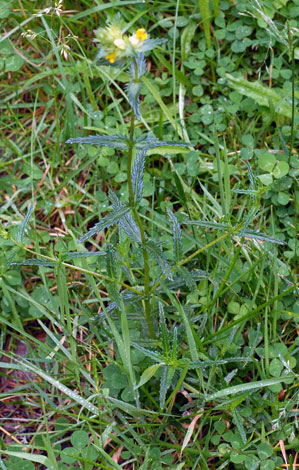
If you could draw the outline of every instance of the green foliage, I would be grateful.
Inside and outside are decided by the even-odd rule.
[[[2,195],[0,245],[1,400],[2,418],[0,438],[0,467],[11,469],[65,470],[106,468],[177,469],[270,470],[292,464],[299,449],[296,418],[298,411],[298,225],[299,189],[297,92],[298,0],[251,2],[96,2],[86,5],[79,1],[47,2],[41,8],[26,0],[0,3],[0,22],[4,25],[0,46],[1,97],[0,190]],[[120,9],[124,26],[123,34],[133,34],[140,28],[151,35],[141,50],[110,66],[105,47],[99,64],[92,30],[106,27],[106,18],[115,16]],[[14,412],[13,424],[5,422]]]

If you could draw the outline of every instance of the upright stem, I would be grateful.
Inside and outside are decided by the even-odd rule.
[[[288,162],[290,165],[290,161],[292,154],[294,143],[294,129],[295,109],[295,66],[294,47],[292,46],[291,54],[291,58],[292,78],[292,107],[291,128],[290,145],[289,149]]]
[[[150,308],[150,273],[149,264],[148,253],[145,246],[146,242],[145,232],[142,223],[142,221],[136,209],[133,192],[132,181],[132,163],[133,157],[134,139],[134,135],[135,125],[134,127],[135,115],[132,109],[131,116],[131,121],[129,139],[128,152],[127,175],[128,185],[129,199],[129,203],[134,217],[139,228],[142,245],[142,250],[144,265],[144,307],[145,317],[147,324],[150,336],[153,340],[155,337],[155,335],[152,322]],[[134,61],[135,71],[135,80],[138,81],[137,70],[137,66]]]

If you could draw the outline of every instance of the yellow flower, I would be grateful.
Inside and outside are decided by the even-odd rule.
[[[143,28],[139,28],[136,32],[135,34],[138,39],[142,41],[146,40],[148,38],[148,34],[147,34],[145,29]]]
[[[116,53],[114,52],[109,53],[106,57],[105,55],[105,59],[109,60],[109,61],[112,65],[115,61],[115,57]]]
[[[146,32],[144,28],[139,28],[134,35],[130,36],[129,39],[131,43],[131,44],[135,49],[139,49],[138,48],[143,42],[145,40],[148,38],[148,34]]]

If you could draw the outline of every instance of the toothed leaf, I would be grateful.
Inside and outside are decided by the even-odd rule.
[[[185,285],[189,288],[192,289],[196,283],[202,280],[209,279],[209,276],[207,272],[199,270],[189,271],[183,266],[179,266],[176,270],[176,274],[173,280],[169,280],[165,281],[164,282],[167,287],[172,289],[176,289],[180,288]],[[181,270],[183,267],[183,271],[187,271],[191,279],[186,279],[185,272],[183,276],[183,274]],[[161,286],[157,288],[157,292],[163,291],[162,287]],[[190,283],[192,278],[194,285]]]
[[[262,233],[257,232],[255,231],[247,230],[243,233],[240,232],[235,235],[251,239],[258,240],[265,242],[276,243],[276,244],[285,245],[285,242],[282,241]]]
[[[255,239],[263,241],[267,241],[271,243],[275,243],[283,245],[286,244],[282,241],[274,238],[262,233],[254,231],[248,230],[243,231],[245,232],[239,231],[241,232],[232,233],[233,236],[236,236],[248,238]],[[191,224],[208,228],[212,228],[217,230],[221,230],[232,231],[234,227],[231,227],[227,224],[211,222],[207,221],[184,221],[184,224]]]
[[[138,227],[130,214],[127,214],[118,221],[119,225],[129,238],[138,243],[141,243],[141,239],[140,232],[138,228]],[[109,197],[113,207],[115,211],[116,210],[120,208],[124,207],[121,203],[116,195],[116,194],[111,191],[109,193]]]
[[[233,189],[231,190],[233,193],[240,194],[247,194],[251,196],[256,196],[254,195],[258,194],[258,191],[251,190],[239,189]]]
[[[135,147],[140,150],[142,150],[146,151],[153,148],[163,147],[172,148],[178,148],[178,149],[192,146],[192,144],[183,142],[162,141],[160,141],[157,139],[153,140],[148,140],[136,141]]]
[[[145,74],[147,70],[146,66],[146,62],[144,58],[144,54],[142,53],[138,53],[136,59],[138,79]],[[132,62],[131,60],[130,65],[129,73],[132,79],[135,80],[136,78],[136,73],[135,64],[133,60]]]
[[[180,225],[176,216],[168,209],[167,208],[167,213],[172,223],[172,229],[173,245],[174,257],[177,263],[179,262],[182,256],[182,238]]]
[[[123,218],[120,219],[119,224],[119,225],[124,231],[131,240],[137,243],[141,243],[141,238],[140,233],[138,227],[130,214],[126,214]]]
[[[164,362],[163,356],[160,354],[148,349],[141,346],[139,344],[132,341],[131,344],[134,348],[143,353],[146,357],[150,357],[152,359],[156,362],[161,363],[159,362]]]
[[[119,222],[121,218],[125,216],[130,210],[130,208],[126,206],[123,206],[113,210],[107,215],[99,222],[86,233],[86,234],[79,238],[79,243],[82,243],[93,236],[106,228],[107,228]]]
[[[232,228],[227,224],[212,222],[208,221],[204,221],[198,220],[199,221],[193,220],[187,220],[182,223],[189,225],[195,225],[203,227],[215,229],[220,230],[228,230]]]
[[[164,356],[169,357],[170,347],[169,336],[169,332],[167,328],[164,312],[164,310],[163,306],[161,302],[159,302],[159,306],[160,322],[159,320],[160,328],[160,338],[161,336],[163,354]]]
[[[63,259],[71,259],[85,257],[91,257],[102,256],[106,255],[106,252],[102,251],[97,251],[93,252],[91,251],[87,251],[85,252],[71,252],[63,253],[62,256]]]
[[[144,184],[143,183],[143,173],[145,164],[146,156],[146,152],[144,151],[140,151],[136,157],[132,171],[132,183],[134,199],[135,204],[138,204],[142,198]]]
[[[34,259],[28,259],[18,262],[13,262],[9,264],[12,266],[17,266],[15,265],[22,266],[43,266],[52,267],[56,265],[57,264],[53,261],[44,259],[36,259],[32,258]]]
[[[20,228],[17,235],[17,240],[19,243],[23,243],[23,240],[26,228],[33,210],[33,205],[31,205],[28,210],[20,226]]]
[[[116,271],[115,258],[115,250],[114,250],[112,245],[110,244],[107,245],[106,256],[106,264],[107,276],[108,276],[113,279],[115,279],[117,275]]]
[[[66,143],[72,143],[70,144],[76,143],[102,146],[106,146],[111,148],[115,148],[123,150],[126,150],[128,146],[127,144],[127,140],[125,136],[117,135],[111,135],[113,136],[105,135],[96,135],[98,136],[93,136],[81,137],[71,138],[66,141]]]
[[[167,41],[168,40],[163,38],[161,39],[147,39],[138,47],[139,52],[143,52],[151,50],[155,48],[156,47],[161,45]]]
[[[116,194],[111,190],[109,190],[108,195],[110,201],[112,205],[113,209],[117,209],[123,206]]]
[[[132,302],[135,306],[138,301],[140,302],[140,299],[138,295],[131,293],[126,292],[122,293],[119,293],[120,297],[121,297],[122,301],[126,303],[126,305],[128,304],[132,304]],[[119,305],[114,302],[110,302],[108,306],[107,305],[106,310],[108,313],[112,313],[118,306]]]
[[[141,86],[142,85],[138,82],[130,81],[126,86],[127,98],[128,96],[129,103],[134,112],[136,119],[139,120],[141,119],[139,101],[139,97]]]
[[[160,248],[158,247],[156,243],[150,240],[149,239],[145,245],[150,255],[155,258],[161,268],[163,273],[167,278],[172,280],[172,277],[171,268],[164,254]]]
[[[178,337],[177,330],[176,326],[173,330],[172,346],[171,357],[172,361],[173,361],[177,360],[178,348]]]
[[[188,270],[185,266],[178,266],[178,268],[177,268],[180,275],[182,276],[185,283],[190,290],[194,289],[196,287],[196,283],[193,277],[193,273]]]
[[[117,276],[117,272],[115,260],[115,250],[114,250],[112,245],[108,244],[106,252],[106,266],[107,276],[108,276],[114,280],[112,282],[108,282],[106,283],[106,287],[108,291],[110,297],[117,307],[119,307],[121,302],[121,297],[119,293],[117,284],[115,280]]]
[[[254,174],[250,165],[249,162],[245,162],[248,170],[248,174],[250,182],[250,190],[253,191],[255,190],[255,183],[254,185],[255,178]]]
[[[160,387],[159,404],[161,409],[163,409],[165,404],[166,398],[167,389],[168,389],[167,379],[169,368],[168,366],[164,365],[163,367],[162,365],[162,370],[160,382]]]
[[[241,236],[245,236],[246,230],[248,226],[249,226],[255,215],[257,211],[253,208],[254,209],[250,210],[246,218],[245,219],[243,226],[240,232],[239,232]]]

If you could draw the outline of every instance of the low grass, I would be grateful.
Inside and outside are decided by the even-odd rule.
[[[0,44],[1,115],[0,124],[1,257],[0,468],[4,470],[187,469],[271,470],[298,467],[298,323],[299,319],[298,280],[298,152],[297,72],[298,0],[267,2],[178,2],[82,1],[38,2],[13,0],[0,3],[0,20],[4,26]],[[125,226],[112,225],[85,237],[86,233],[111,213],[111,191],[124,206],[128,200],[128,158],[130,150],[65,142],[69,139],[129,134],[131,111],[126,92],[127,68],[99,65],[95,60],[97,50],[93,31],[119,12],[131,31],[144,27],[153,38],[167,38],[166,42],[146,55],[147,69],[141,88],[141,120],[133,123],[136,138],[150,134],[166,144],[147,150],[141,202],[131,213],[145,231],[146,242],[131,241]],[[144,246],[149,256],[149,285],[145,279]]]

